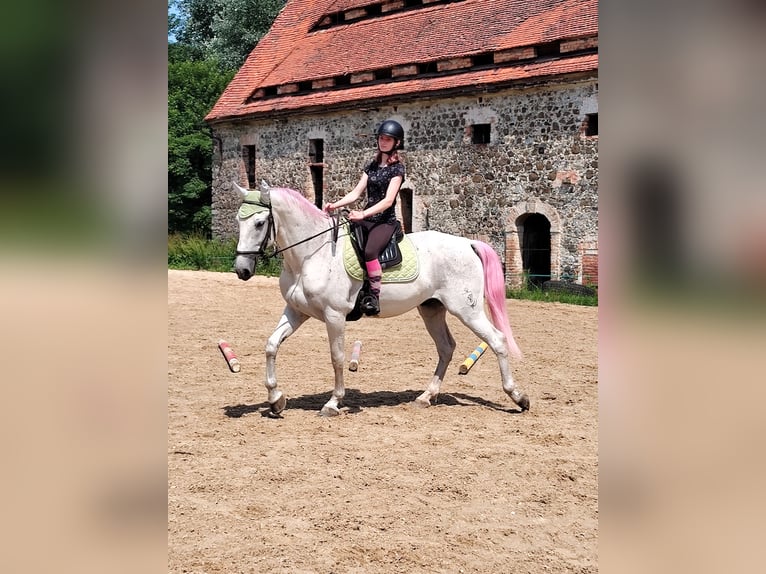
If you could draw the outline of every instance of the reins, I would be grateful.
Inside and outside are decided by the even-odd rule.
[[[257,255],[269,258],[274,257],[280,253],[306,242],[331,231],[335,232],[346,223],[345,213],[333,214],[331,217],[337,221],[331,227],[283,248],[275,250],[271,253],[266,253],[265,246],[272,234],[276,239],[276,232],[273,218],[271,205],[265,206],[259,202],[245,201],[245,203],[249,203],[269,208],[268,230],[260,247],[257,251],[235,251],[235,255]],[[333,233],[333,240],[337,240],[337,233]],[[341,212],[347,212],[347,210],[341,210]]]

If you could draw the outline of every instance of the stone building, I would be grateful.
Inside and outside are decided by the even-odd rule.
[[[433,229],[487,241],[504,260],[507,285],[519,285],[526,274],[536,283],[562,277],[597,285],[598,177],[598,1],[592,0],[289,0],[266,36],[261,40],[206,118],[212,129],[214,142],[213,191],[213,234],[221,238],[236,235],[235,213],[240,199],[230,190],[232,179],[252,188],[262,179],[271,184],[300,190],[318,206],[350,192],[375,150],[374,131],[388,117],[400,122],[407,131],[403,154],[407,172],[397,206],[406,232]]]

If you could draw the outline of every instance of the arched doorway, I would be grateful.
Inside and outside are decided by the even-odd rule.
[[[551,277],[551,223],[544,215],[536,213],[526,215],[520,223],[523,228],[521,240],[522,268],[531,285],[540,286]]]
[[[506,249],[505,253],[506,283],[512,287],[517,288],[526,286],[525,278],[529,273],[529,264],[534,263],[534,271],[542,266],[539,279],[544,281],[544,276],[548,275],[557,280],[561,272],[561,240],[562,234],[560,217],[554,207],[535,199],[519,202],[512,206],[506,218]],[[541,262],[523,261],[522,248],[526,242],[529,257],[533,253],[547,253],[547,257]],[[530,232],[536,232],[535,238],[530,234],[525,238],[526,222],[530,222]],[[540,237],[540,230],[548,230],[548,235]]]

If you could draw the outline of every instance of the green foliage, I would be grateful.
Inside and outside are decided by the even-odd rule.
[[[175,34],[179,42],[194,47],[204,53],[206,57],[216,60],[224,70],[234,70],[239,68],[262,36],[266,34],[280,10],[284,7],[286,0],[177,0],[175,4],[179,13],[180,23],[176,28]]]
[[[212,190],[212,160],[213,144],[210,131],[204,119],[256,43],[268,30],[277,14],[285,4],[285,0],[168,0],[168,35],[176,39],[168,43],[168,233],[193,234],[210,237]]]
[[[174,269],[197,270],[204,270],[222,272],[232,272],[236,255],[236,239],[221,241],[207,238],[197,234],[188,235],[172,234],[168,236],[168,268]],[[260,258],[257,263],[255,272],[259,275],[272,276],[278,276],[282,270],[282,261],[278,258]]]
[[[176,48],[169,47],[168,84],[168,232],[209,234],[212,179],[212,141],[203,119],[232,77],[233,73],[221,73],[216,62],[209,60],[198,61],[174,58],[181,56],[188,57],[192,51]]]

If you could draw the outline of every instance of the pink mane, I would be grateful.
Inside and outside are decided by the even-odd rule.
[[[285,200],[285,205],[288,209],[292,208],[297,210],[308,218],[319,222],[326,220],[329,216],[324,212],[318,208],[299,192],[293,189],[280,187],[281,188],[271,188],[270,193],[279,192],[281,197]]]

